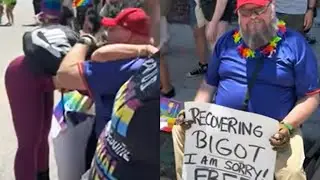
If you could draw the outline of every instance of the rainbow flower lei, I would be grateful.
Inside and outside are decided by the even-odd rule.
[[[277,36],[273,37],[269,44],[259,51],[264,55],[270,57],[276,52],[276,49],[278,42],[282,40],[281,36],[286,32],[286,28],[285,23],[284,21],[279,20],[277,24],[278,28],[278,31]],[[239,30],[235,30],[234,34],[233,35],[233,39],[236,44],[240,44],[237,49],[242,58],[254,58],[255,56],[255,51],[254,51],[247,47],[242,43],[240,45],[241,40],[241,36]]]

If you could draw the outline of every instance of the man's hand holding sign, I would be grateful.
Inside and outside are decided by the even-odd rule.
[[[293,129],[290,125],[283,122],[282,121],[279,125],[279,129],[277,133],[272,136],[269,140],[271,144],[272,145],[274,150],[279,150],[288,147],[288,146],[290,142],[290,134],[292,133]]]
[[[185,146],[183,172],[183,180],[193,179],[197,180],[218,179],[218,180],[237,179],[245,180],[247,179],[266,180],[273,179],[276,156],[276,151],[288,146],[292,129],[285,124],[264,116],[232,109],[212,104],[205,103],[187,102],[185,105],[185,112],[180,113],[177,121],[183,128],[187,129]]]

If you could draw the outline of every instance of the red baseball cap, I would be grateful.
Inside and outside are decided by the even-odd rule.
[[[237,10],[242,6],[246,4],[254,4],[260,6],[264,6],[271,2],[271,0],[237,0],[236,10]]]
[[[101,22],[102,26],[107,27],[120,26],[131,31],[132,32],[142,35],[149,36],[150,32],[150,18],[142,9],[138,8],[126,8],[121,11],[115,18],[105,18],[107,17],[102,18]]]

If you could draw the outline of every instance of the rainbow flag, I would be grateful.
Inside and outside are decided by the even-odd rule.
[[[85,7],[91,5],[91,0],[74,0],[73,2],[73,6],[76,7]]]
[[[182,108],[182,103],[175,100],[162,97],[160,99],[160,130],[163,131],[167,132],[171,132],[172,127],[175,123],[175,120],[177,117]]]
[[[53,115],[56,119],[62,128],[63,129],[67,128],[66,127],[66,123],[64,117],[64,112],[77,112],[86,113],[92,107],[93,103],[93,101],[88,97],[79,93],[78,91],[71,91],[73,92],[64,93],[63,96],[56,106],[53,111]]]

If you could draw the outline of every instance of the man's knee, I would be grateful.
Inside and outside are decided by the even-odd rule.
[[[289,178],[294,180],[295,178],[295,177],[300,180],[302,180],[306,179],[305,176],[305,171],[303,169],[295,168],[288,168],[287,173],[287,174],[291,177]]]
[[[185,131],[182,126],[178,125],[174,125],[172,131],[172,135],[174,147],[175,162],[176,176],[177,180],[182,180],[182,171],[184,152],[185,135]]]
[[[301,168],[295,167],[291,166],[293,167],[289,167],[282,169],[275,174],[275,176],[276,180],[306,180],[306,176],[305,171]]]
[[[179,125],[174,125],[172,129],[172,133],[173,141],[176,147],[176,145],[182,146],[181,145],[183,146],[184,145],[185,137],[185,130]]]
[[[297,129],[292,136],[290,140],[290,145],[287,149],[278,152],[277,157],[275,173],[276,180],[305,180],[306,176],[303,168],[304,156],[305,158],[304,152],[304,148],[301,130]]]

